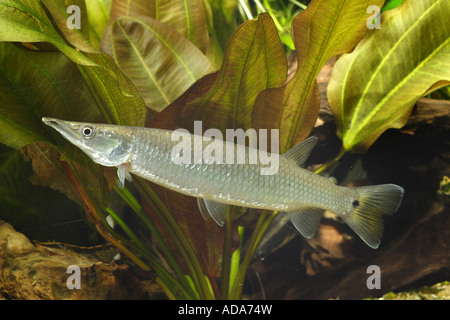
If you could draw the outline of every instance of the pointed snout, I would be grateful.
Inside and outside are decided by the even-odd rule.
[[[80,128],[81,123],[75,122],[62,120],[54,118],[47,117],[43,117],[42,120],[45,124],[53,128],[57,131],[64,137],[68,140],[73,143],[76,143],[79,139],[80,138],[78,133]]]

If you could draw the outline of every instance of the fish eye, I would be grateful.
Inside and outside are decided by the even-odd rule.
[[[84,126],[81,131],[84,138],[89,139],[93,137],[94,135],[94,128],[91,126]]]

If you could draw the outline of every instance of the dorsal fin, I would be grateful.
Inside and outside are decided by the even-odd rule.
[[[314,136],[312,136],[299,143],[283,154],[283,157],[296,163],[298,166],[303,167],[310,154],[312,150],[315,146],[318,140],[318,138]]]

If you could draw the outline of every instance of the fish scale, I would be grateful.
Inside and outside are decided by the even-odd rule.
[[[171,140],[171,131],[155,129],[147,129],[134,132],[136,142],[133,156],[130,161],[131,167],[129,171],[146,179],[153,180],[161,185],[178,192],[195,197],[205,197],[211,200],[224,201],[231,204],[263,209],[291,211],[307,206],[318,207],[335,212],[344,210],[352,202],[350,198],[356,196],[352,189],[339,187],[328,180],[299,167],[294,163],[279,156],[279,164],[278,173],[273,175],[260,175],[260,169],[267,166],[260,162],[259,157],[257,164],[250,164],[247,156],[245,164],[211,164],[201,163],[192,165],[182,164],[176,164],[170,160],[172,150],[178,142]],[[192,159],[194,154],[194,146],[192,143],[191,148]],[[236,152],[239,146],[232,144]],[[243,147],[247,155],[249,148]],[[318,188],[310,188],[316,184]],[[223,144],[230,144],[225,140]],[[240,197],[243,193],[246,197]]]
[[[257,150],[223,140],[222,150],[224,157],[227,150],[234,150],[233,163],[214,163],[211,153],[203,152],[210,145],[211,141],[203,141],[197,150],[196,145],[191,143],[183,152],[190,152],[190,163],[176,163],[176,158],[172,159],[172,153],[179,144],[179,140],[172,141],[174,132],[168,130],[66,121],[52,118],[43,118],[43,122],[57,130],[61,135],[82,150],[95,162],[105,166],[114,166],[118,168],[118,185],[123,186],[126,179],[131,181],[131,173],[175,191],[198,198],[200,212],[205,217],[209,214],[220,226],[224,223],[228,205],[236,205],[251,208],[287,211],[292,222],[302,235],[308,238],[312,237],[318,229],[323,210],[332,211],[340,217],[372,248],[377,248],[381,240],[383,229],[382,215],[390,215],[396,212],[401,203],[404,191],[400,186],[389,184],[351,188],[336,185],[328,179],[301,168],[318,139],[311,137],[303,141],[281,156],[265,153],[258,153],[256,164],[250,162],[250,153]],[[265,154],[271,160],[276,158],[277,170],[272,174],[262,174],[267,165],[260,156]],[[244,151],[245,161],[241,165],[237,160],[237,151]],[[182,137],[192,141],[203,138],[185,133]],[[202,161],[198,162],[192,161],[200,154],[204,156]]]

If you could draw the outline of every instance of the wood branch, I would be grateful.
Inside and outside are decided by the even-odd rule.
[[[450,101],[424,98],[418,99],[418,101],[410,116],[410,117],[404,129],[417,128],[418,126],[431,123],[435,118],[450,115]]]
[[[52,300],[69,299],[128,299],[159,298],[164,297],[159,287],[155,282],[152,273],[139,270],[125,264],[119,266],[113,262],[104,262],[101,258],[98,251],[95,255],[90,252],[76,251],[66,248],[57,248],[33,245],[24,235],[15,231],[12,226],[5,222],[0,220],[0,299]],[[70,289],[67,284],[67,280],[71,276],[72,272],[67,273],[68,267],[74,264],[80,268],[80,289]]]

